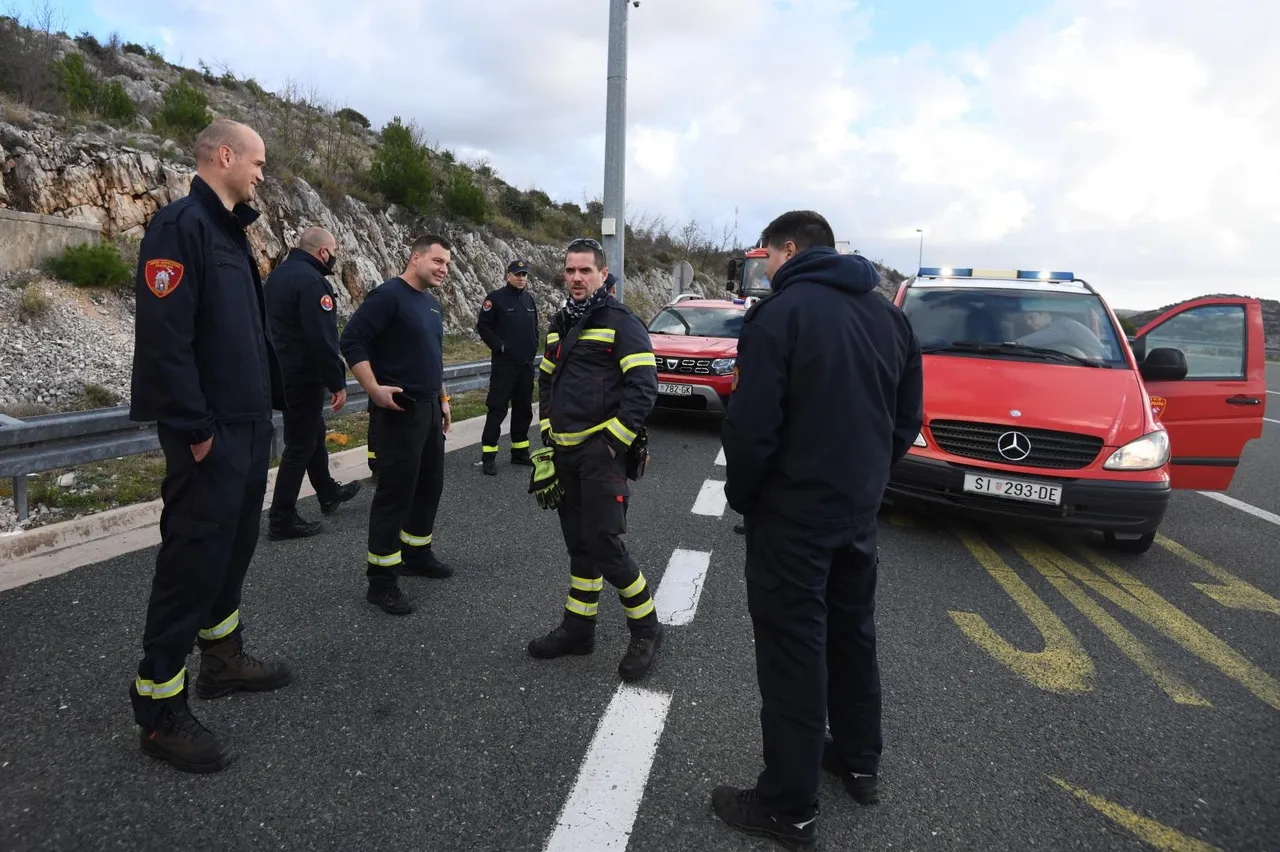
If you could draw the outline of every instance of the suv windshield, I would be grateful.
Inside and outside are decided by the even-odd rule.
[[[736,308],[691,307],[677,305],[672,307],[666,307],[657,314],[650,323],[648,329],[651,334],[662,334],[726,338],[738,338],[743,324],[744,311]]]
[[[1124,364],[1119,338],[1100,299],[1093,294],[1031,290],[1015,290],[1002,287],[909,287],[902,309],[910,321],[923,350],[984,356],[1012,356],[1099,366],[1116,366]]]

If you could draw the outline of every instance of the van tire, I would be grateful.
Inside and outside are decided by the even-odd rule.
[[[1108,547],[1121,553],[1139,554],[1147,552],[1154,542],[1155,532],[1147,533],[1135,538],[1118,538],[1114,532],[1104,531],[1104,538]]]

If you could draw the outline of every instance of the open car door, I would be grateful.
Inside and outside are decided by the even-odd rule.
[[[1261,436],[1266,402],[1265,345],[1261,304],[1257,299],[1209,297],[1190,301],[1168,310],[1138,330],[1131,342],[1156,414],[1170,434],[1171,483],[1174,488],[1219,491],[1229,488],[1246,443]],[[1154,366],[1161,357],[1151,358],[1152,351],[1166,348],[1181,350],[1186,360],[1186,376],[1178,380],[1163,380]]]

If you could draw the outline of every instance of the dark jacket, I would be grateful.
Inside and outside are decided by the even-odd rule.
[[[285,383],[291,386],[322,385],[334,394],[346,388],[346,367],[339,351],[335,294],[327,277],[329,270],[308,252],[295,248],[267,278],[265,289],[266,308],[270,324],[271,336],[278,354]]]
[[[388,279],[369,293],[344,326],[340,344],[343,356],[351,367],[368,360],[379,385],[400,387],[407,394],[420,402],[437,398],[443,387],[443,347],[444,329],[440,303],[430,291],[419,291],[399,276]]]
[[[725,494],[732,509],[744,515],[766,510],[812,528],[851,527],[880,504],[892,465],[903,456],[919,432],[923,419],[923,375],[919,345],[905,315],[874,289],[880,275],[867,259],[819,247],[800,252],[777,271],[771,296],[748,309],[737,348],[736,383],[721,430],[727,465]]]
[[[131,420],[161,422],[183,433],[190,443],[200,443],[212,436],[214,423],[269,419],[273,409],[283,410],[283,383],[276,353],[268,336],[262,282],[243,230],[260,215],[244,203],[229,212],[209,185],[197,175],[192,180],[190,194],[160,209],[150,220],[141,244],[136,279],[135,345],[131,381]]]
[[[539,335],[537,311],[533,296],[526,290],[520,290],[508,285],[487,294],[478,315],[476,330],[491,351],[494,360],[503,360],[530,365],[538,353]]]
[[[562,446],[580,445],[597,432],[603,432],[618,452],[623,452],[632,444],[657,400],[657,368],[647,329],[630,309],[610,296],[571,327],[564,308],[551,317],[546,347],[540,367],[539,380],[540,431],[550,429],[551,441]]]

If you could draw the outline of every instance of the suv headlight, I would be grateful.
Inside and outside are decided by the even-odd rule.
[[[1150,470],[1164,465],[1169,459],[1169,440],[1167,431],[1161,429],[1148,434],[1125,445],[1113,452],[1103,466],[1106,470]]]
[[[926,441],[923,435],[923,431],[920,431],[917,436],[914,440],[912,446],[922,448],[927,447]]]
[[[732,372],[736,362],[736,358],[726,358],[722,359],[716,359],[711,362],[711,369],[714,374],[719,375],[726,375]]]

